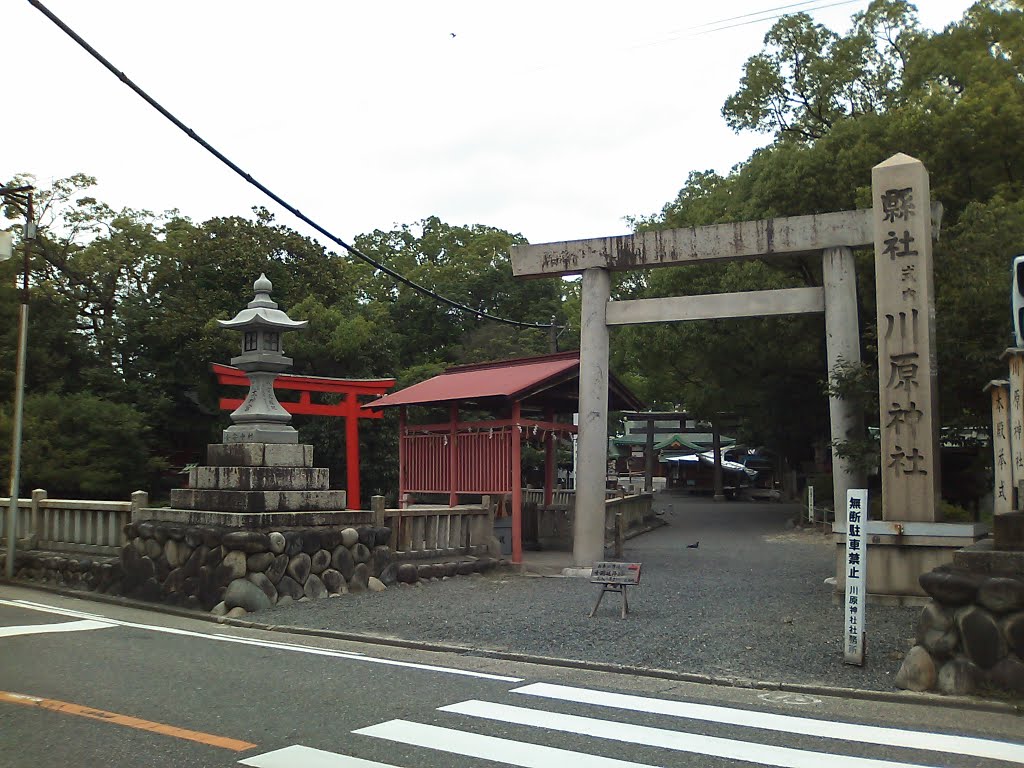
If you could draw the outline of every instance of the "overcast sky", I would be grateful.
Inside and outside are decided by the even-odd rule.
[[[436,215],[452,224],[486,224],[521,233],[534,243],[627,233],[625,216],[652,214],[674,197],[691,170],[725,172],[769,137],[730,132],[720,114],[722,103],[737,89],[744,61],[761,50],[764,35],[781,10],[811,9],[816,20],[843,32],[867,0],[784,4],[785,0],[658,1],[518,2],[348,2],[321,0],[43,0],[46,6],[148,93],[253,176],[343,238]],[[248,214],[253,205],[268,205],[281,222],[307,233],[306,228],[235,175],[117,80],[26,0],[2,0],[0,25],[7,94],[0,130],[0,180],[19,172],[35,173],[41,183],[80,171],[99,178],[98,196],[112,205],[160,211],[174,207],[197,222],[218,215]],[[970,3],[960,0],[920,0],[920,21],[933,30],[959,18]]]

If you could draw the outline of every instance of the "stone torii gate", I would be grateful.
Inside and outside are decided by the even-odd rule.
[[[609,327],[617,325],[817,312],[824,312],[828,374],[840,363],[860,363],[860,347],[853,248],[874,245],[876,256],[883,471],[883,518],[889,520],[935,522],[938,518],[939,479],[934,323],[931,241],[937,235],[942,206],[931,210],[928,174],[919,161],[899,153],[873,169],[873,209],[656,231],[614,237],[511,247],[512,272],[519,278],[582,274],[581,355],[576,519],[574,563],[581,568],[603,558],[603,495],[606,453]],[[822,255],[823,287],[815,287],[621,301],[610,301],[610,272],[810,253]],[[843,400],[830,398],[831,439],[844,440],[861,428],[860,416]],[[850,463],[837,455],[833,459],[835,509],[845,509],[847,489],[864,484]],[[874,585],[885,592],[888,576],[879,576]],[[921,539],[943,535],[930,528]]]

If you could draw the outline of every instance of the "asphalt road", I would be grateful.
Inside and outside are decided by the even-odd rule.
[[[496,660],[470,654],[436,653],[239,628],[5,586],[0,591],[0,766],[84,765],[123,766],[257,766],[263,768],[372,768],[383,765],[423,768],[465,768],[487,765],[616,767],[770,765],[853,768],[912,765],[985,767],[1024,764],[1020,719],[1015,715],[964,711],[943,707],[811,696],[701,685]]]

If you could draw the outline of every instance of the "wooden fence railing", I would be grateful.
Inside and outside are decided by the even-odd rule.
[[[375,524],[387,526],[391,529],[390,547],[398,557],[423,558],[486,554],[493,532],[493,510],[488,496],[484,496],[480,504],[450,507],[445,505],[414,505],[401,509],[385,509],[383,497],[375,496],[370,500]]]
[[[45,490],[36,489],[30,499],[18,499],[17,539],[31,541],[34,547],[47,550],[116,556],[125,542],[124,527],[131,519],[133,509],[148,506],[148,494],[143,491],[133,492],[131,501],[120,502],[110,501],[49,499]],[[3,526],[0,530],[6,535],[6,518],[9,513],[10,498],[0,498],[0,520]]]

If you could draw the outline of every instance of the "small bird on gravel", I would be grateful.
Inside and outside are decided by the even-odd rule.
[[[697,549],[699,546],[700,542],[698,541],[692,544],[686,545],[686,548],[690,548]]]

